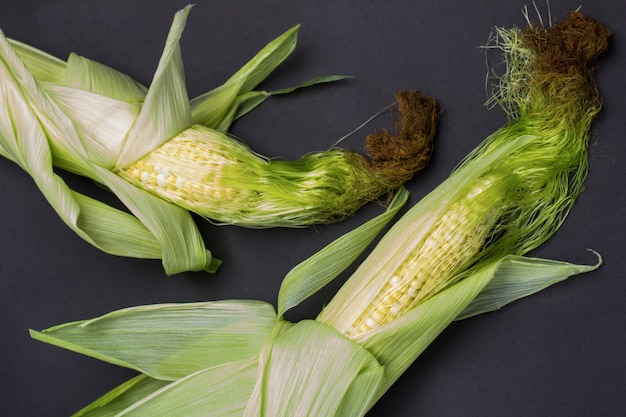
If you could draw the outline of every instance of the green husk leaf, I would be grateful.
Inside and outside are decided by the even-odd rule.
[[[131,184],[111,171],[98,167],[94,167],[94,172],[104,185],[111,189],[123,203],[150,231],[161,245],[162,249],[162,261],[165,272],[170,275],[186,271],[200,271],[215,272],[221,261],[214,259],[204,244],[202,237],[190,212],[181,207],[177,206]]]
[[[136,417],[153,416],[184,417],[236,417],[241,416],[257,378],[257,363],[254,359],[233,362],[201,370],[178,380],[158,390],[120,412],[116,416]]]
[[[142,102],[146,97],[148,89],[144,86],[129,76],[118,71],[108,66],[73,53],[69,57],[67,63],[67,69],[65,73],[64,85],[74,88],[80,89],[129,103],[137,103]]]
[[[379,366],[365,370],[358,374],[345,394],[339,408],[334,417],[351,417],[364,416],[374,403],[376,398],[376,394],[379,388],[386,378],[384,366]]]
[[[518,299],[531,295],[571,276],[592,271],[600,267],[602,259],[598,253],[594,252],[598,257],[598,262],[594,265],[580,265],[564,262],[536,258],[516,257],[512,256],[502,263],[493,278],[470,304],[455,319],[462,320],[477,315],[497,310]]]
[[[221,123],[215,127],[217,130],[224,131],[228,130],[232,122],[242,117],[257,107],[270,97],[275,95],[279,95],[291,93],[299,89],[319,84],[337,81],[352,77],[348,76],[330,75],[315,78],[299,85],[283,89],[270,91],[252,91],[245,93],[239,94],[234,101],[227,115],[225,115]]]
[[[297,305],[329,283],[354,262],[356,258],[360,255],[406,202],[408,199],[409,193],[403,186],[396,194],[384,213],[381,214],[340,237],[315,254],[293,268],[284,279],[279,290],[278,301],[278,313],[281,317],[286,311]]]
[[[154,238],[153,234],[135,217],[125,212],[116,209],[100,201],[72,191],[72,195],[78,203],[80,208],[79,215],[76,221],[76,228],[86,234],[94,245],[105,252],[114,255],[139,258],[160,259],[162,255],[162,248]]]
[[[269,43],[222,85],[191,100],[192,119],[194,123],[200,124],[213,128],[218,128],[223,131],[227,130],[234,119],[233,104],[238,107],[236,103],[238,96],[250,92],[294,51],[296,44],[299,25],[293,27]]]
[[[338,81],[353,78],[353,76],[337,75],[328,75],[314,78],[303,83],[298,85],[277,90],[273,90],[266,93],[269,95],[279,95],[288,94],[300,89],[320,84]]]
[[[108,417],[113,416],[146,397],[161,389],[172,382],[151,378],[143,374],[140,374],[115,388],[75,414],[71,417]]]
[[[116,164],[117,168],[123,167],[137,160],[178,133],[191,125],[192,120],[189,100],[187,95],[179,41],[187,19],[191,6],[187,7],[176,13],[158,66],[151,83],[141,110],[134,124],[129,133]]]
[[[342,416],[339,410],[348,411],[359,406],[354,404],[343,405],[345,399],[352,401],[362,401],[374,393],[383,379],[382,367],[369,352],[322,323],[307,320],[298,323],[284,332],[274,341],[269,359],[265,366],[262,383],[262,410],[256,410],[257,404],[251,404],[252,410],[247,410],[246,417],[257,416],[287,417],[292,416]]]
[[[121,366],[134,369],[157,379],[175,380],[205,368],[256,357],[276,322],[276,315],[272,306],[261,301],[218,301],[214,302],[154,305],[134,307],[116,311],[95,319],[64,324],[39,332],[31,330],[31,336],[35,339]]]
[[[227,132],[234,119],[234,115],[236,111],[235,103],[239,97],[239,93],[241,85],[230,81],[222,85],[201,96],[202,100],[198,100],[194,99],[190,102],[192,114],[192,121],[193,123],[217,130],[221,132]]]
[[[38,81],[58,84],[62,84],[65,78],[66,62],[34,47],[13,39],[8,39],[9,43],[19,56],[29,70]]]
[[[241,92],[247,92],[252,90],[280,65],[295,49],[300,25],[296,25],[291,28],[270,42],[263,48],[248,62],[233,75],[229,80],[243,80],[241,87]]]
[[[234,121],[253,110],[264,102],[270,96],[264,91],[253,91],[237,95],[230,106],[228,110],[217,124],[213,123],[207,123],[204,125],[209,125],[214,124],[213,128],[221,132],[227,132]]]

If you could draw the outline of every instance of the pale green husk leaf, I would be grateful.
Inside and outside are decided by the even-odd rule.
[[[291,28],[269,43],[222,85],[191,100],[191,109],[193,122],[223,131],[227,130],[234,119],[238,109],[237,97],[250,92],[262,81],[281,63],[292,53],[296,45],[299,25]],[[260,103],[259,101],[254,107]]]
[[[595,253],[599,261],[594,265],[579,265],[565,262],[536,258],[528,258],[511,256],[501,263],[493,278],[470,304],[457,316],[456,320],[465,319],[477,315],[497,310],[518,299],[531,295],[573,275],[589,272],[600,267],[602,260],[599,254]]]
[[[68,59],[64,82],[65,86],[87,91],[129,103],[139,103],[145,100],[148,89],[131,77],[99,62],[71,53]]]
[[[41,332],[30,331],[33,338],[115,364],[137,370],[154,378],[166,380],[175,380],[203,369],[227,363],[256,357],[276,322],[276,313],[271,305],[258,301],[218,301],[216,302],[154,305],[135,307],[116,311],[95,319],[56,326]]]
[[[260,391],[260,395],[253,394],[251,398],[261,398],[260,404],[253,402],[246,411],[245,417],[332,416],[349,416],[344,412],[351,412],[366,403],[383,379],[383,369],[373,356],[359,345],[339,334],[332,328],[321,323],[309,320],[300,322],[279,335],[273,343],[271,352],[263,370],[263,377],[258,382],[255,390]],[[359,402],[357,404],[344,404],[346,399]]]
[[[55,85],[43,85],[50,96],[73,122],[77,133],[89,156],[90,161],[94,164],[107,169],[113,169],[121,149],[126,139],[129,129],[133,126],[141,108],[140,103],[130,103],[79,89]],[[72,166],[67,166],[66,169],[71,170]]]
[[[104,203],[74,191],[72,191],[72,195],[79,205],[80,209],[76,224],[77,229],[83,231],[93,242],[97,247],[110,254],[121,256],[129,256],[139,258],[160,259],[162,255],[161,245],[154,239],[154,235],[135,217],[125,212],[115,209]]]
[[[234,120],[237,120],[254,109],[261,104],[267,99],[272,96],[286,94],[294,92],[299,89],[319,84],[337,81],[352,77],[348,76],[331,75],[314,78],[299,85],[278,90],[268,91],[263,91],[255,90],[248,92],[238,94],[233,101],[229,110],[218,124],[207,122],[203,123],[207,126],[213,127],[217,130],[222,131],[227,131]]]
[[[257,378],[257,363],[255,359],[232,362],[201,370],[171,383],[141,399],[114,416],[140,417],[151,416],[186,417],[237,417],[241,416]],[[105,413],[109,416],[114,414]]]
[[[162,261],[165,272],[170,275],[186,271],[202,271],[215,272],[222,261],[214,259],[205,246],[200,233],[190,213],[186,210],[134,186],[112,172],[101,167],[94,167],[94,172],[98,174],[103,184],[113,191],[122,202],[150,231],[162,247]]]
[[[63,84],[65,78],[66,62],[49,54],[34,47],[13,39],[8,39],[9,43],[23,61],[29,70],[37,80],[44,82],[59,84]]]
[[[171,383],[171,381],[158,380],[143,374],[141,374],[116,387],[89,405],[73,415],[73,417],[108,417],[116,415],[120,412]]]
[[[116,164],[119,169],[137,160],[186,128],[190,126],[192,121],[190,105],[186,90],[183,66],[179,42],[190,10],[190,6],[176,13],[168,35],[163,53],[140,112],[127,137]]]

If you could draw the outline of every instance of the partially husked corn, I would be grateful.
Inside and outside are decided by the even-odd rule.
[[[426,196],[395,225],[325,307],[317,318],[357,341],[374,340],[387,332],[392,333],[420,314],[415,308],[422,307],[449,288],[475,274],[479,275],[508,256],[521,256],[536,248],[552,236],[563,222],[582,190],[587,170],[587,150],[590,127],[602,104],[592,75],[597,57],[607,48],[610,30],[576,12],[554,27],[530,26],[525,31],[497,29],[494,36],[495,48],[503,50],[507,73],[495,78],[493,102],[501,105],[509,118],[509,123],[496,131],[462,161],[445,182]]]

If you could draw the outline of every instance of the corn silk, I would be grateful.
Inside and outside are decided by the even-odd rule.
[[[451,322],[498,309],[575,274],[593,270],[601,264],[583,265],[524,256],[556,233],[581,191],[587,170],[587,147],[591,123],[600,110],[601,100],[592,77],[597,58],[606,50],[611,31],[576,11],[555,25],[531,24],[524,30],[497,28],[489,48],[501,50],[506,71],[495,79],[492,102],[500,105],[509,117],[509,123],[489,136],[444,181],[396,222],[315,320],[289,322],[283,315],[340,274],[408,198],[402,189],[383,214],[343,236],[297,266],[286,276],[279,291],[277,307],[261,301],[228,300],[202,303],[148,305],[119,310],[95,319],[65,324],[31,334],[36,339],[139,371],[138,375],[78,412],[76,416],[315,416],[363,416]]]
[[[397,132],[383,131],[367,136],[364,155],[337,147],[307,154],[294,161],[260,156],[227,132],[232,123],[272,96],[289,93],[303,87],[340,80],[345,76],[323,76],[297,86],[271,92],[255,89],[295,48],[299,26],[290,29],[272,41],[222,85],[190,100],[185,85],[180,42],[190,6],[175,14],[162,55],[149,87],[103,64],[72,53],[65,62],[35,48],[0,35],[0,154],[25,170],[63,221],[86,241],[109,254],[162,260],[166,274],[203,270],[214,272],[220,263],[206,247],[191,212],[216,223],[253,227],[300,227],[343,220],[364,205],[373,202],[394,191],[427,165],[438,116],[436,101],[416,91],[402,91],[397,94]],[[62,170],[89,178],[118,197],[113,205],[73,190],[63,178]]]

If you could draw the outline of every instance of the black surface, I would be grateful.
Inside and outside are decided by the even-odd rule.
[[[213,1],[199,2],[190,15],[182,46],[190,97],[220,84],[268,41],[296,23],[302,24],[297,52],[263,86],[278,89],[324,74],[352,74],[354,80],[274,98],[236,124],[232,131],[263,155],[293,158],[310,151],[326,148],[386,105],[398,89],[418,89],[437,97],[444,109],[431,167],[409,183],[412,204],[444,179],[463,156],[506,120],[500,109],[485,110],[485,59],[483,49],[493,26],[525,26],[521,8],[530,1],[401,1]],[[534,255],[581,263],[595,262],[587,247],[602,253],[605,262],[599,271],[571,279],[496,312],[451,325],[370,412],[369,416],[626,416],[626,356],[626,297],[624,213],[626,87],[624,83],[626,6],[622,0],[588,0],[581,11],[614,29],[611,47],[596,75],[605,108],[593,127],[591,166],[586,188],[561,230]],[[41,329],[69,321],[90,318],[131,305],[233,298],[253,298],[274,302],[281,279],[291,267],[346,231],[380,211],[370,207],[342,224],[298,230],[250,230],[199,223],[208,245],[225,262],[218,275],[188,274],[165,277],[159,262],[117,258],[100,252],[78,238],[61,222],[25,173],[8,160],[0,160],[0,318],[0,416],[59,416],[71,414],[135,373],[29,339],[28,328]],[[64,58],[73,51],[112,66],[147,84],[152,77],[174,12],[187,4],[183,1],[122,1],[92,2],[67,0],[59,1],[0,1],[0,27],[7,35]],[[291,315],[291,319],[312,317],[337,288],[338,282]],[[360,151],[364,133],[389,124],[382,116],[343,144]],[[561,18],[581,4],[579,0],[550,1],[553,18]],[[79,178],[69,178],[77,188],[94,190],[90,183]],[[537,1],[540,10],[547,11],[544,1]]]

